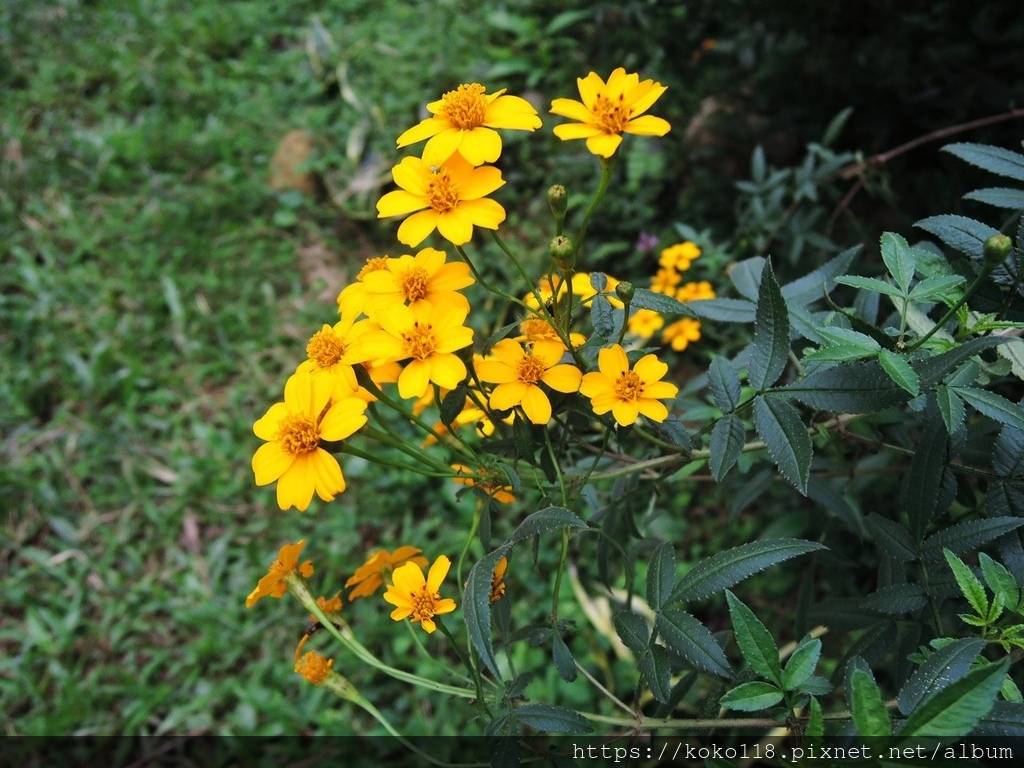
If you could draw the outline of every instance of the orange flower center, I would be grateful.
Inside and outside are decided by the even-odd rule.
[[[543,363],[533,355],[526,355],[518,362],[517,369],[517,373],[520,381],[527,384],[536,384],[542,377],[545,373],[546,369]]]
[[[307,345],[306,350],[308,358],[322,368],[329,368],[341,360],[345,352],[345,343],[332,331],[322,330],[313,335]]]
[[[284,453],[294,456],[303,455],[313,452],[318,448],[320,437],[316,422],[307,416],[295,414],[291,414],[280,421],[278,440]]]
[[[356,280],[362,282],[366,274],[377,271],[383,270],[387,268],[388,256],[374,257],[367,260],[365,264],[360,270],[356,276]]]
[[[634,371],[625,371],[618,379],[615,384],[615,392],[619,399],[625,401],[633,401],[637,400],[642,396],[644,389],[644,383]]]
[[[411,303],[426,298],[428,291],[428,284],[430,276],[424,267],[416,265],[405,271],[398,278],[399,289],[407,301]]]
[[[295,664],[295,671],[302,675],[304,679],[314,685],[320,685],[330,672],[333,665],[333,660],[328,660],[314,651],[309,651]]]
[[[523,321],[521,328],[528,342],[534,342],[540,340],[559,340],[557,333],[548,323],[542,320],[533,319]]]
[[[614,134],[622,134],[630,119],[630,109],[625,103],[624,94],[620,93],[616,99],[609,99],[605,94],[599,94],[596,98],[592,110],[597,123],[605,133]]]
[[[402,334],[406,355],[422,361],[427,359],[436,352],[437,342],[430,324],[420,324],[417,320],[408,332]]]
[[[486,87],[476,83],[460,85],[457,90],[448,92],[443,95],[440,114],[456,127],[462,130],[471,130],[483,125],[486,118],[487,100],[484,95]]]
[[[427,182],[427,192],[426,197],[431,208],[441,213],[449,212],[461,201],[457,185],[452,179],[447,168],[440,168],[431,170],[431,175]]]
[[[425,620],[432,620],[435,614],[436,607],[440,600],[440,594],[436,592],[430,592],[425,584],[417,590],[409,592],[412,612],[411,615],[412,622],[419,622]]]

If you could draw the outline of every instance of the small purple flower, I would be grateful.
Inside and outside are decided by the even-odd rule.
[[[638,237],[635,247],[638,252],[642,254],[645,254],[653,251],[660,241],[656,235],[646,232],[641,232]]]

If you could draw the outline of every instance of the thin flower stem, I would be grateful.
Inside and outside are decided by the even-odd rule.
[[[369,454],[346,443],[338,450],[344,454],[349,455],[366,460],[370,462],[403,470],[429,477],[442,477],[446,478],[455,476],[454,472],[450,470],[446,472],[436,471],[427,471],[421,466],[416,466],[396,461],[382,457],[376,454]]]
[[[576,240],[574,256],[578,256],[583,243],[584,239],[590,220],[607,191],[611,180],[612,172],[615,164],[616,156],[614,155],[610,158],[600,158],[602,173],[598,189],[592,201],[585,214]]]
[[[434,616],[435,623],[449,641],[454,651],[460,660],[472,676],[476,687],[476,703],[479,708],[489,716],[491,715],[484,699],[480,673],[479,669],[471,664],[451,632],[447,627],[439,616]]]
[[[363,432],[366,436],[377,441],[393,447],[414,459],[425,463],[437,470],[443,472],[449,469],[447,466],[428,454],[413,447],[410,443],[396,438],[386,433],[370,427],[364,427]]]
[[[453,246],[457,253],[469,267],[474,277],[479,285],[489,292],[499,296],[506,300],[517,304],[532,312],[530,307],[519,298],[508,293],[490,283],[485,280],[465,251],[461,246]]]
[[[463,584],[463,565],[473,541],[477,533],[481,519],[482,513],[482,506],[487,503],[484,499],[479,499],[475,509],[472,524],[464,546],[458,560],[456,569],[457,583]]]
[[[616,343],[621,346],[628,327],[628,322],[630,315],[631,303],[628,301],[624,301],[623,316],[622,325],[620,329]]]
[[[575,661],[576,668],[605,696],[614,704],[629,714],[638,717],[638,713],[625,704],[594,677],[590,674],[588,670],[577,661]]]
[[[558,601],[561,583],[567,560],[569,541],[569,529],[565,528],[562,532],[561,552],[558,567],[555,576],[555,582],[552,597],[551,617],[552,626],[556,625],[558,613]]]
[[[906,352],[911,353],[921,346],[945,325],[967,301],[980,286],[989,275],[992,269],[985,266],[968,287],[959,301],[951,307],[927,334],[917,340],[907,347]]]

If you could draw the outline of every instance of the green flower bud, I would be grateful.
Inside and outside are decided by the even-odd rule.
[[[635,294],[635,290],[633,284],[627,281],[622,281],[616,285],[615,292],[618,298],[626,304],[630,304]]]
[[[572,270],[575,264],[575,247],[571,239],[563,235],[559,235],[551,240],[549,246],[549,253],[556,268],[561,272],[566,273]]]
[[[564,218],[567,208],[567,189],[562,185],[554,185],[547,191],[547,199],[551,210],[556,219],[560,221]]]
[[[984,244],[984,262],[986,267],[991,268],[995,268],[1004,262],[1009,255],[1012,249],[1012,242],[1010,238],[1003,234],[999,234],[989,237]]]

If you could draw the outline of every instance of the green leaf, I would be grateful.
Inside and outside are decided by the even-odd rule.
[[[885,231],[880,238],[881,256],[887,268],[904,295],[908,293],[909,287],[915,273],[915,259],[911,247],[903,237],[895,233]]]
[[[879,362],[889,377],[912,396],[917,396],[920,390],[919,377],[904,357],[888,350],[882,350],[879,354]]]
[[[599,293],[603,293],[607,287],[607,275],[601,272],[592,272],[590,275],[590,282],[595,291]]]
[[[562,707],[539,703],[529,703],[518,707],[514,711],[515,717],[522,723],[540,731],[555,733],[583,734],[592,732],[593,728],[590,722],[584,717],[572,710]]]
[[[826,326],[817,329],[818,336],[833,344],[846,344],[861,348],[868,353],[877,353],[881,348],[877,341],[864,333],[837,326]]]
[[[1024,409],[998,394],[985,390],[972,387],[958,387],[952,387],[958,396],[981,413],[999,422],[1020,430],[1024,430]]]
[[[650,422],[657,432],[675,445],[686,451],[692,450],[693,446],[686,428],[676,415],[670,414],[663,422]]]
[[[906,478],[904,504],[908,517],[911,532],[915,539],[920,540],[939,507],[941,495],[942,481],[948,454],[948,439],[945,433],[945,426],[940,418],[927,420],[922,437],[919,441]]]
[[[635,308],[652,310],[662,314],[675,315],[682,315],[696,319],[698,315],[690,306],[668,295],[641,288],[635,288],[631,306]]]
[[[916,584],[896,584],[880,588],[875,592],[865,597],[861,603],[862,607],[891,614],[901,614],[914,613],[927,604],[927,597],[922,588]]]
[[[770,263],[767,262],[762,273],[756,312],[755,333],[752,345],[748,372],[750,384],[758,391],[762,391],[776,382],[782,374],[786,366],[790,349],[790,331],[787,307]]]
[[[513,544],[543,533],[558,531],[566,528],[577,529],[585,529],[589,526],[582,520],[566,508],[558,507],[548,507],[531,514],[519,525],[508,539],[506,544]]]
[[[777,394],[793,398],[811,407],[836,413],[860,414],[880,411],[906,403],[909,399],[908,393],[890,379],[877,361],[866,361],[840,364],[824,370],[817,371],[792,384],[776,390]]]
[[[720,481],[736,462],[742,450],[746,434],[744,424],[740,418],[732,414],[727,414],[717,421],[712,432],[709,445],[710,453],[710,466],[716,481]]]
[[[996,441],[995,450],[993,458],[993,466],[1000,476],[1007,478],[1019,477],[1024,471],[1024,431],[1008,427],[1003,427]]]
[[[591,320],[596,334],[606,339],[611,338],[615,330],[615,324],[611,305],[604,296],[595,296],[591,303]]]
[[[984,544],[1024,525],[1024,518],[1006,516],[964,521],[950,526],[935,533],[924,541],[921,548],[921,559],[938,561],[946,548],[956,555],[972,551]]]
[[[742,684],[724,694],[719,701],[720,706],[730,709],[748,712],[766,709],[779,703],[783,698],[783,693],[776,686],[766,682],[756,681]]]
[[[866,349],[865,347],[848,344],[837,344],[819,348],[805,353],[803,357],[803,362],[848,362],[877,356],[877,351]]]
[[[671,694],[671,658],[667,651],[660,646],[655,645],[644,652],[638,662],[638,668],[645,682],[656,700],[663,704],[668,702]]]
[[[952,435],[964,424],[965,410],[963,403],[953,390],[944,385],[939,385],[935,391],[937,405],[941,415],[948,434]]]
[[[966,200],[972,200],[1004,209],[1013,210],[1019,210],[1024,209],[1024,190],[1015,188],[998,187],[1000,188],[986,188],[973,191],[962,196]]]
[[[959,737],[968,735],[978,722],[991,710],[1009,666],[1009,657],[1001,661],[974,669],[960,679],[925,699],[909,716],[899,734],[901,742],[916,736]]]
[[[995,174],[1020,181],[1024,181],[1024,155],[1010,150],[988,145],[964,142],[951,144],[942,147],[942,151],[948,152],[970,164]]]
[[[851,687],[850,696],[853,719],[858,735],[864,737],[890,736],[892,732],[891,720],[884,704],[881,693],[870,673],[860,669],[855,669],[850,678]]]
[[[959,345],[948,351],[920,361],[916,361],[912,364],[919,376],[921,389],[926,391],[938,384],[951,372],[957,368],[965,361],[985,350],[1010,341],[1007,337],[997,337],[989,336],[974,339]]]
[[[718,298],[692,301],[687,304],[699,317],[717,321],[747,323],[754,321],[756,308],[753,302],[741,299]]]
[[[462,610],[470,640],[482,661],[496,678],[501,679],[493,649],[491,629],[491,608],[490,598],[493,573],[501,557],[507,556],[511,549],[508,545],[486,555],[474,565],[470,572],[463,595]]]
[[[664,609],[656,616],[656,628],[671,650],[686,659],[695,666],[719,676],[727,678],[732,674],[725,654],[708,629],[696,619],[687,613],[672,609]]]
[[[667,602],[700,600],[720,592],[769,567],[797,556],[827,548],[815,542],[792,539],[770,539],[747,543],[718,553],[698,563],[678,581]]]
[[[452,423],[462,410],[466,400],[468,389],[465,384],[461,384],[455,389],[451,391],[441,400],[440,410],[440,419],[447,427],[451,428]]]
[[[946,297],[951,290],[966,282],[962,276],[936,276],[926,278],[913,287],[910,293],[910,299],[920,302],[939,297]]]
[[[569,648],[557,632],[553,634],[553,644],[552,651],[554,664],[561,677],[567,682],[572,682],[577,678],[578,674],[574,658]]]
[[[1016,580],[1006,567],[994,560],[985,553],[979,553],[979,561],[986,584],[995,595],[1002,595],[1006,605],[1010,610],[1014,610],[1019,606],[1021,599],[1021,590]]]
[[[620,638],[625,646],[631,650],[638,653],[644,651],[649,646],[651,633],[646,621],[640,616],[629,611],[623,610],[613,616],[613,623]]]
[[[915,544],[909,532],[906,528],[873,512],[864,521],[873,541],[888,555],[901,562],[908,562],[917,558],[917,552]]]
[[[956,215],[941,215],[927,218],[917,222],[913,225],[925,230],[936,236],[947,245],[976,260],[983,259],[984,249],[984,242],[991,236],[1000,233],[996,229],[970,218]]]
[[[782,473],[802,494],[806,495],[807,484],[813,455],[811,439],[796,409],[781,397],[765,396],[757,396],[753,405],[755,427]]]
[[[823,298],[826,294],[834,289],[837,277],[845,273],[854,258],[861,250],[862,246],[856,246],[842,252],[825,264],[806,275],[782,287],[781,292],[790,308],[805,306]]]
[[[1012,700],[1010,701],[997,701],[989,712],[979,723],[971,735],[1005,738],[1009,737],[1024,738],[1024,704]]]
[[[739,294],[745,298],[756,302],[758,294],[759,286],[766,259],[758,256],[749,258],[735,263],[727,271],[728,276]]]
[[[908,715],[914,711],[923,700],[960,678],[969,670],[971,665],[985,647],[985,641],[978,638],[962,638],[953,641],[931,654],[905,683],[898,696],[898,704],[901,714]]]
[[[774,639],[763,624],[750,609],[737,598],[731,591],[727,590],[726,596],[736,639],[746,662],[758,675],[775,683],[779,686],[783,685],[782,671],[777,649]]]
[[[807,636],[802,639],[788,660],[783,670],[783,688],[787,691],[794,691],[813,675],[821,654],[822,645],[821,640]]]
[[[961,591],[979,617],[984,617],[988,612],[988,601],[984,587],[966,564],[952,552],[947,549],[943,553]]]
[[[671,542],[663,542],[655,551],[649,564],[647,576],[647,601],[652,608],[659,610],[665,603],[670,594],[675,581],[675,557]]]
[[[734,411],[739,404],[741,395],[741,383],[736,373],[726,358],[717,356],[712,360],[708,373],[709,386],[716,406],[722,410],[728,412]]]
[[[823,714],[821,706],[817,699],[812,697],[810,701],[809,708],[808,722],[805,728],[805,738],[810,742],[820,741],[824,736],[824,725]]]
[[[875,278],[859,276],[844,276],[836,278],[836,282],[842,284],[861,289],[884,294],[893,297],[902,298],[904,294],[899,288],[879,279]]]

